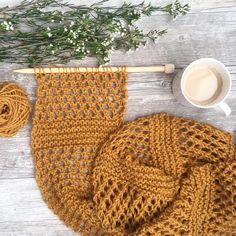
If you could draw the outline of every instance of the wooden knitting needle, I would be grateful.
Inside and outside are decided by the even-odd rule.
[[[39,72],[48,73],[58,73],[62,72],[64,73],[83,72],[92,72],[96,71],[100,72],[109,71],[119,71],[119,67],[97,67],[94,69],[95,67],[61,67],[56,68],[41,68],[43,69],[37,68],[30,68],[14,70],[14,72],[18,73],[31,74]],[[173,73],[175,69],[175,65],[173,64],[164,64],[166,65],[156,66],[150,66],[130,67],[126,67],[126,71],[130,73],[134,73],[151,72],[163,72],[167,74]]]

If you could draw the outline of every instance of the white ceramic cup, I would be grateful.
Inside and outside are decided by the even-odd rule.
[[[189,65],[182,71],[177,74],[173,81],[172,86],[172,90],[175,97],[180,103],[186,106],[190,107],[205,108],[203,109],[219,107],[225,114],[226,116],[230,115],[231,111],[230,107],[224,102],[230,91],[231,87],[231,81],[230,74],[228,70],[225,66],[225,65],[215,59],[211,58],[202,58],[193,62]],[[221,76],[222,80],[222,88],[220,93],[216,98],[216,99],[212,101],[208,104],[201,105],[197,104],[190,100],[188,98],[183,88],[184,80],[188,79],[184,76],[195,66],[205,66],[210,68],[214,68]]]

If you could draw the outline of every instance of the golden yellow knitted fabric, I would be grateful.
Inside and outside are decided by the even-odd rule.
[[[194,121],[190,119],[179,118],[162,113],[157,115],[142,118],[126,124],[111,136],[98,153],[93,174],[94,190],[94,202],[97,214],[103,228],[112,235],[140,235],[144,236],[157,235],[163,236],[176,235],[204,236],[209,235],[236,235],[236,159],[234,146],[230,134],[219,130],[209,125]]]
[[[76,231],[85,233],[89,232],[92,235],[102,233],[94,208],[92,200],[91,177],[91,173],[93,166],[94,158],[99,147],[119,125],[123,123],[126,99],[126,88],[127,74],[124,68],[119,68],[119,72],[106,71],[98,73],[94,67],[94,72],[80,73],[68,73],[46,74],[42,71],[36,75],[38,85],[33,126],[31,133],[31,146],[35,161],[36,176],[36,180],[42,193],[43,198],[51,209],[64,221],[66,225],[72,228]]]
[[[166,236],[175,235],[188,235],[193,236],[204,235],[236,235],[236,162],[235,151],[231,135],[212,126],[188,119],[176,117],[163,113],[138,119],[134,121],[123,124],[126,98],[126,87],[127,75],[124,68],[120,68],[119,72],[99,72],[46,74],[42,72],[37,74],[38,88],[33,123],[31,144],[36,166],[36,179],[44,199],[48,205],[68,226],[84,235],[101,235],[118,236],[125,235],[139,236],[162,235]]]

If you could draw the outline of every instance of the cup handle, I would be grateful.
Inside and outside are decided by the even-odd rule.
[[[225,114],[225,116],[229,116],[231,113],[231,109],[228,104],[224,103],[226,102],[221,102],[218,106]]]

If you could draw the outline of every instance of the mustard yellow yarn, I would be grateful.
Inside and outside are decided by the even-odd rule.
[[[0,136],[5,137],[10,137],[15,135],[18,131],[21,128],[26,124],[29,118],[31,108],[29,100],[26,93],[16,84],[14,83],[10,83],[4,82],[6,83],[0,83]]]
[[[127,75],[125,69],[121,68],[119,72],[99,72],[46,74],[42,72],[37,74],[38,88],[31,137],[32,151],[35,159],[36,179],[44,199],[50,208],[63,220],[65,224],[83,235],[136,236],[146,236],[155,235],[159,236],[182,235],[196,236],[221,235],[236,235],[236,169],[235,150],[231,135],[212,126],[189,119],[175,117],[164,113],[140,118],[134,121],[124,124]]]

